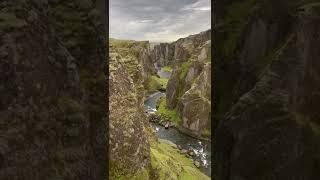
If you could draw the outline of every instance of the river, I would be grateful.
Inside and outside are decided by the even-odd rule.
[[[211,177],[211,143],[206,141],[196,139],[184,134],[180,133],[177,129],[173,128],[166,129],[163,127],[159,125],[152,123],[152,126],[156,132],[156,134],[159,138],[163,139],[168,140],[180,146],[184,149],[189,150],[187,149],[192,149],[195,155],[195,159],[199,162],[200,162],[200,170],[206,174],[207,175]],[[144,105],[145,110],[149,113],[154,113],[157,111],[156,108],[156,104],[159,99],[164,96],[165,96],[165,93],[159,92],[155,92],[146,98]],[[165,72],[161,70],[158,70],[158,75],[161,77],[166,76],[166,78],[170,77],[170,72],[169,75]]]

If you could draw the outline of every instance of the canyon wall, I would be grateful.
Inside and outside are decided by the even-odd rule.
[[[215,43],[213,71],[214,95],[213,111],[214,123],[214,160],[216,167],[214,167],[216,178],[223,180],[236,179],[246,180],[265,179],[317,179],[320,175],[318,170],[320,159],[319,155],[320,149],[320,117],[317,108],[320,104],[319,93],[320,87],[319,76],[320,70],[318,60],[320,56],[320,10],[320,4],[315,1],[258,1],[250,0],[230,2],[219,0],[214,3],[215,18],[214,39]]]
[[[143,65],[147,59],[142,58],[147,56],[146,52],[149,48],[149,42],[142,42],[111,39],[109,47],[110,52],[109,67],[110,76],[109,77],[109,113],[110,111],[109,118],[110,137],[109,144],[109,168],[110,178],[115,179],[120,177],[131,176],[140,172],[144,171],[150,167],[150,146],[146,131],[149,126],[143,109],[144,101],[144,75],[149,73],[144,71]]]
[[[149,50],[150,42],[143,41],[123,40],[109,39],[109,94],[109,128],[110,132],[109,149],[109,179],[133,179],[131,180],[152,179],[210,179],[195,166],[193,161],[182,154],[175,144],[166,140],[158,139],[150,124],[144,111],[144,102],[149,86],[145,86],[149,81],[150,76],[153,76],[153,68],[145,68],[153,66],[152,58],[150,58]],[[208,78],[204,72],[200,79]]]
[[[106,56],[105,52],[103,14],[97,9],[97,3],[104,4],[100,1],[74,1],[2,0],[0,4],[0,57],[1,84],[0,91],[1,95],[0,104],[0,179],[70,179],[105,179],[107,160],[105,154],[107,150],[105,115],[106,101],[100,101],[106,99],[105,92],[105,84],[106,80],[104,72]]]
[[[172,75],[169,80],[166,91],[166,102],[169,109],[176,111],[180,119],[178,125],[181,131],[198,137],[205,136],[209,139],[211,132],[211,55],[211,29],[198,34],[189,36],[185,38],[182,38],[172,43],[163,43],[155,46],[152,52],[154,60],[160,67],[169,65],[173,67]]]

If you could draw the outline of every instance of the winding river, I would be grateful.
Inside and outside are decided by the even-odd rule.
[[[189,149],[193,150],[194,154],[195,154],[194,159],[200,162],[200,170],[206,174],[206,175],[211,176],[211,143],[206,141],[196,139],[184,134],[180,133],[177,129],[173,128],[166,129],[163,127],[159,125],[152,123],[152,126],[156,132],[157,136],[162,139],[168,140],[178,145],[184,149],[189,150]],[[165,93],[160,92],[156,92],[147,97],[144,103],[144,107],[146,112],[150,113],[154,113],[157,111],[156,108],[156,104],[159,99],[164,96],[165,96]],[[169,72],[165,72],[161,70],[158,70],[158,75],[163,78],[169,78],[171,74]]]

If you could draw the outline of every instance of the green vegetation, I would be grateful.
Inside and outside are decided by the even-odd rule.
[[[191,60],[187,60],[189,61],[182,63],[181,67],[181,71],[179,77],[180,80],[184,80],[187,74],[192,61]]]
[[[155,172],[159,174],[159,179],[165,179],[188,180],[205,180],[210,178],[204,174],[198,169],[194,165],[192,161],[184,156],[185,155],[180,154],[178,149],[177,149],[171,144],[164,140],[160,139],[158,143],[151,146],[151,164]]]
[[[181,120],[176,110],[174,109],[172,110],[168,109],[166,101],[166,99],[167,98],[163,97],[158,101],[158,109],[156,113],[163,117],[170,119],[170,121],[177,125],[181,122]]]
[[[163,68],[162,66],[162,70],[166,72],[172,72],[172,67],[168,66],[164,66]]]
[[[151,76],[149,79],[148,86],[147,88],[149,92],[160,90],[166,90],[167,84],[169,79],[165,78],[160,78],[156,76]]]
[[[211,135],[211,128],[209,127],[210,128],[206,128],[202,131],[201,135],[204,137],[209,137],[210,139]]]
[[[150,179],[149,175],[149,171],[148,169],[144,169],[139,171],[138,172],[131,176],[121,176],[116,178],[114,177],[109,177],[110,180],[129,180],[127,179],[134,180],[148,180]]]

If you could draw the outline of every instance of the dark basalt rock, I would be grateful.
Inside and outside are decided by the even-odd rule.
[[[317,179],[320,175],[318,170],[320,160],[318,155],[320,151],[319,126],[319,112],[315,107],[320,105],[318,94],[320,89],[318,75],[320,71],[318,60],[320,56],[320,16],[311,9],[320,4],[307,4],[296,1],[273,1],[265,4],[261,3],[256,4],[256,10],[243,20],[245,29],[240,29],[241,35],[233,41],[237,43],[236,49],[227,54],[221,49],[226,48],[225,40],[221,39],[221,35],[227,32],[226,25],[222,25],[216,29],[215,39],[217,44],[216,54],[213,73],[214,81],[214,120],[215,126],[214,149],[215,175],[221,180],[234,179],[252,180],[257,179]],[[231,3],[217,1],[217,23],[222,23],[228,14],[227,10]],[[306,10],[298,12],[296,11],[299,7]],[[273,17],[277,17],[277,21],[271,21]],[[262,9],[266,9],[263,13],[258,13]],[[294,16],[290,12],[297,12]],[[248,0],[241,3],[248,3]]]
[[[96,2],[90,1],[92,6],[82,9],[77,9],[79,1],[60,1],[58,5],[53,1],[43,1],[26,0],[22,1],[2,0],[0,4],[0,55],[1,59],[0,66],[0,97],[0,179],[106,179],[106,158],[105,153],[107,149],[105,114],[106,102],[100,100],[106,100],[105,93],[105,76],[103,70],[105,66],[105,43],[102,16],[98,10],[95,16],[89,17],[88,14],[96,9]],[[72,18],[72,28],[68,22]],[[89,83],[94,80],[95,84]]]

